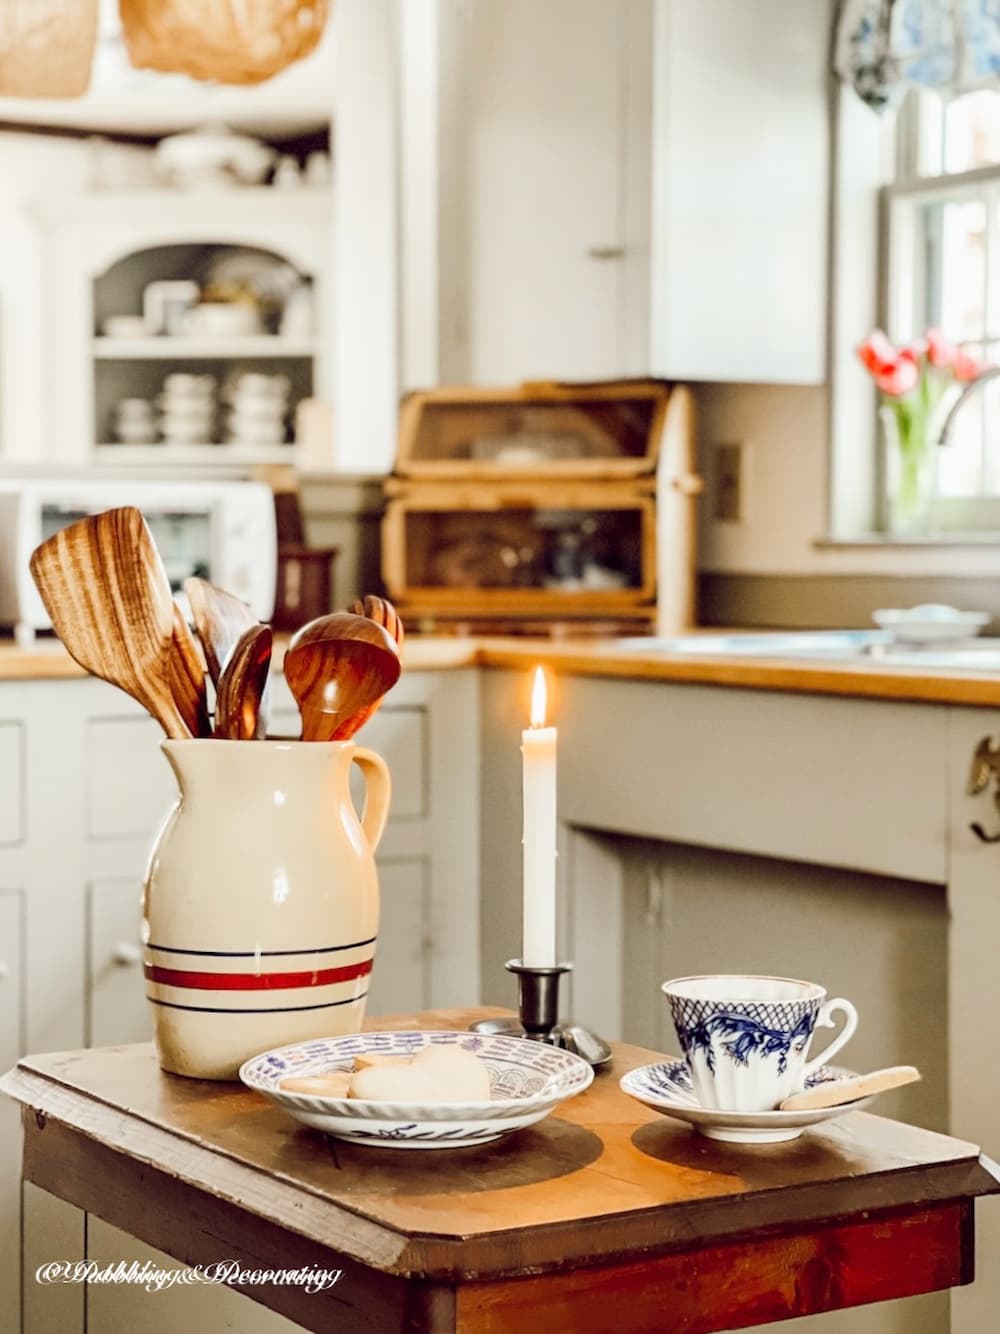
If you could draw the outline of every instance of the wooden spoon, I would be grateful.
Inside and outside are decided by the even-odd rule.
[[[233,595],[205,580],[197,577],[190,577],[184,581],[183,588],[190,602],[192,617],[203,647],[208,668],[213,683],[217,688],[223,668],[241,636],[259,623],[248,605]]]
[[[172,649],[169,663],[171,692],[180,713],[192,735],[196,737],[209,737],[212,731],[207,702],[206,679],[206,666],[200,646],[192,633],[182,610],[175,601],[173,613]]]
[[[321,639],[302,643],[289,648],[284,660],[284,674],[301,712],[303,742],[348,739],[360,725],[359,717],[376,706],[400,677],[401,665],[397,652],[359,639]]]
[[[810,1110],[837,1106],[918,1081],[922,1078],[920,1072],[913,1066],[898,1066],[886,1068],[866,1074],[823,1082],[801,1092],[791,1095],[779,1104],[778,1111]]]
[[[272,631],[270,625],[254,624],[242,634],[223,668],[217,688],[215,736],[230,740],[251,740],[263,738],[267,727],[269,671],[272,651]]]
[[[32,574],[56,632],[70,654],[85,670],[117,686],[140,702],[157,720],[171,739],[184,739],[192,735],[173,698],[170,683],[170,661],[173,639],[173,604],[170,587],[157,550],[140,511],[130,506],[87,517],[55,533],[35,550],[29,563]]]
[[[385,627],[364,615],[350,612],[334,612],[314,619],[299,628],[291,638],[289,645],[290,650],[303,644],[327,640],[349,640],[366,642],[398,656],[398,645]]]
[[[349,612],[365,616],[383,626],[401,649],[404,638],[404,625],[393,604],[389,600],[368,594],[364,599],[353,602],[348,608]]]

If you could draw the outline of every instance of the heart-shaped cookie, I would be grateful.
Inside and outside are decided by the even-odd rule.
[[[405,1103],[477,1102],[490,1100],[491,1094],[489,1073],[485,1064],[474,1054],[454,1045],[433,1044],[418,1052],[408,1065],[375,1065],[358,1071],[351,1080],[349,1097],[359,1099]]]

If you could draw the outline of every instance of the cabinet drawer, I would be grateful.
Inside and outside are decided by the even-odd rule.
[[[88,724],[86,771],[87,833],[92,838],[143,837],[153,834],[159,827],[177,796],[176,784],[167,762],[158,747],[163,735],[159,726],[149,717],[95,719]]]
[[[23,802],[24,762],[23,729],[21,723],[5,722],[0,724],[0,845],[18,843],[24,838]]]
[[[141,881],[137,878],[94,882],[88,887],[87,919],[89,944],[87,990],[87,1042],[95,1046],[147,1041],[152,1035],[152,1021],[143,983],[141,933]]]

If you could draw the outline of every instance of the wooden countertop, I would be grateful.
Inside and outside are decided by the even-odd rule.
[[[785,660],[686,653],[681,655],[652,650],[623,649],[616,640],[557,641],[516,637],[475,638],[412,636],[405,643],[404,658],[408,670],[443,670],[473,667],[525,670],[540,662],[558,673],[596,677],[709,685],[909,702],[1000,708],[1000,675],[969,671],[901,667],[887,662]],[[42,640],[30,648],[0,642],[0,680],[66,679],[85,675],[56,641]]]

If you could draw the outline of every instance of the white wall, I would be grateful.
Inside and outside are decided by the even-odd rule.
[[[43,455],[42,423],[45,388],[44,275],[42,237],[31,211],[34,200],[77,192],[88,187],[96,162],[105,181],[123,186],[144,184],[150,179],[151,152],[144,148],[20,133],[0,133],[0,324],[0,462],[37,462]]]

